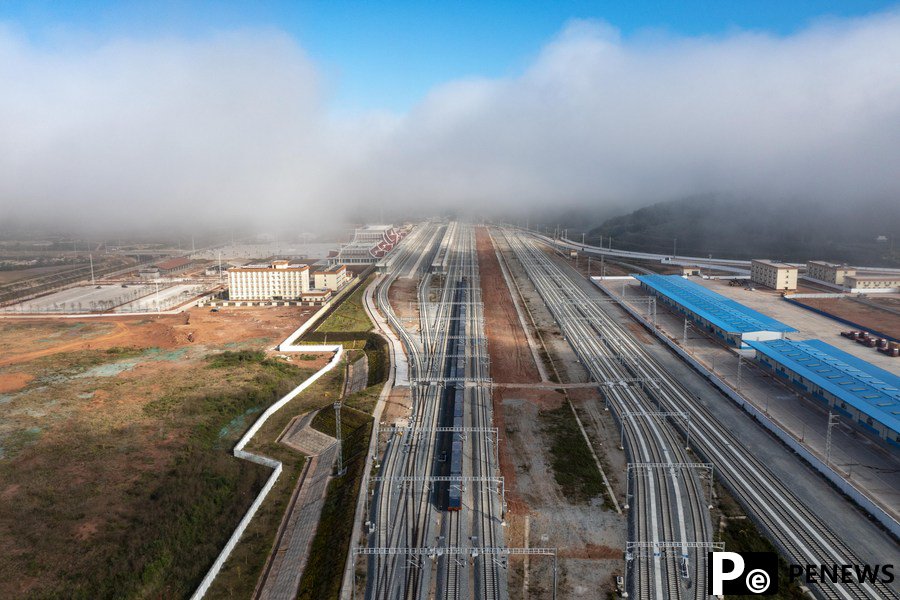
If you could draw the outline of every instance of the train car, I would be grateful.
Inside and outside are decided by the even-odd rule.
[[[462,499],[461,484],[457,483],[452,483],[449,485],[447,511],[460,511],[462,507]]]
[[[454,304],[450,326],[451,339],[447,346],[447,356],[446,375],[452,379],[466,377],[466,361],[465,354],[467,345],[465,339],[467,311],[464,303],[467,299],[466,284],[462,281],[458,286],[454,295]],[[447,408],[448,419],[452,405],[452,426],[456,428],[464,428],[465,398],[465,385],[461,382],[454,382],[447,386],[445,400],[453,404]],[[463,440],[454,433],[450,449],[449,472],[450,477],[461,477],[463,469]],[[452,480],[447,487],[447,511],[459,511],[462,507],[462,482]]]
[[[450,473],[451,477],[456,476],[461,476],[462,472],[462,462],[463,454],[462,443],[459,439],[452,442]],[[462,482],[450,482],[448,489],[448,499],[447,510],[452,511],[457,511],[461,510],[461,496]]]

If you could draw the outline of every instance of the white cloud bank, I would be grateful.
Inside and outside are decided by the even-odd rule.
[[[787,38],[744,32],[709,38],[648,37],[625,42],[606,24],[572,22],[519,78],[452,81],[434,90],[407,115],[372,114],[353,119],[331,118],[316,68],[295,41],[276,31],[233,32],[197,40],[114,40],[91,47],[38,48],[3,28],[0,38],[0,215],[81,222],[94,215],[104,223],[207,219],[264,223],[347,215],[360,206],[379,201],[394,207],[464,207],[575,206],[609,202],[642,204],[698,193],[724,193],[751,198],[800,198],[847,204],[900,197],[900,13],[894,11],[859,19],[822,22]]]

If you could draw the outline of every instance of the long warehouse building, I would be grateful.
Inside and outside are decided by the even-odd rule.
[[[816,339],[801,341],[784,339],[749,343],[756,351],[756,360],[763,367],[788,382],[808,396],[826,404],[831,410],[855,422],[860,428],[892,445],[895,450],[900,448],[900,377],[890,373],[824,342]]]
[[[674,311],[684,315],[698,326],[729,345],[742,349],[749,349],[747,341],[760,341],[784,338],[785,333],[798,331],[789,326],[708,289],[679,275],[652,275],[634,275],[644,289],[655,296]]]

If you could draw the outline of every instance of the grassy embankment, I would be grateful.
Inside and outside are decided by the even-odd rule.
[[[346,361],[355,361],[364,351],[369,361],[369,387],[345,399],[346,408],[342,412],[342,434],[344,438],[344,462],[348,472],[329,483],[320,521],[300,587],[299,597],[325,600],[336,597],[340,588],[344,562],[351,540],[354,513],[372,426],[371,412],[387,375],[387,354],[385,342],[376,335],[362,305],[365,281],[354,292],[347,296],[315,330],[304,335],[300,343],[341,343],[346,349]],[[270,418],[250,444],[249,450],[283,461],[284,471],[245,533],[210,592],[217,598],[245,598],[251,595],[274,542],[278,527],[302,469],[303,456],[275,441],[294,416],[313,410],[324,408],[313,421],[313,427],[330,435],[334,434],[334,412],[329,408],[340,395],[343,383],[344,368],[335,368]]]

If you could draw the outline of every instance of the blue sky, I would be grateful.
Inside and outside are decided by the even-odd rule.
[[[145,2],[0,0],[0,20],[38,46],[51,46],[73,38],[99,42],[116,37],[197,37],[217,31],[247,28],[271,28],[287,32],[305,49],[324,75],[331,110],[351,113],[382,109],[405,112],[435,86],[457,78],[513,76],[521,72],[570,19],[599,19],[609,23],[627,38],[644,35],[709,36],[727,35],[737,29],[769,32],[774,35],[788,35],[822,18],[864,16],[897,3],[873,0],[765,0],[715,1],[685,0],[665,2],[647,0],[522,2],[505,1],[415,2],[352,2],[337,0],[317,2],[190,2],[168,1]]]

